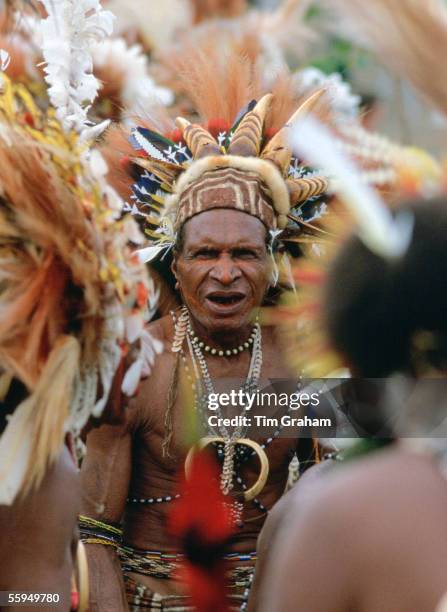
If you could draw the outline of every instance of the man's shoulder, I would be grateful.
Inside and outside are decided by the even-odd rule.
[[[421,509],[426,496],[434,496],[437,484],[437,476],[432,464],[426,457],[401,449],[396,443],[387,448],[377,451],[355,461],[336,465],[321,477],[320,485],[312,489],[312,497],[304,500],[297,495],[292,504],[300,505],[311,520],[317,523],[333,524],[338,530],[341,525],[350,526],[365,525],[368,517],[373,523],[381,516],[386,517],[392,507],[396,512],[416,503],[413,501],[415,489],[421,492]]]
[[[146,329],[151,336],[158,340],[162,342],[164,346],[164,350],[166,350],[166,345],[170,345],[172,342],[174,329],[172,317],[170,314],[168,314],[159,319],[158,319],[147,324]]]
[[[160,351],[154,357],[150,370],[149,375],[141,380],[139,391],[138,395],[132,400],[132,421],[133,425],[139,425],[142,419],[146,421],[150,412],[153,416],[158,410],[161,397],[164,397],[164,393],[168,386],[174,361],[174,356],[171,349],[173,334],[172,316],[168,315],[149,323],[146,327],[146,330],[150,335],[154,339],[161,343],[162,347]]]
[[[169,379],[169,373],[174,363],[175,355],[171,350],[174,333],[174,327],[171,315],[168,315],[148,324],[146,328],[147,332],[155,339],[161,343],[162,347],[161,351],[156,355],[149,376],[143,382],[143,388],[147,388],[152,387],[155,382],[158,386]]]

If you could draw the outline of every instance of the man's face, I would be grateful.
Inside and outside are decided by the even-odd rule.
[[[261,305],[268,286],[269,266],[266,245],[266,227],[256,218],[243,212],[230,209],[215,209],[198,214],[185,223],[183,247],[173,263],[173,271],[177,278],[184,301],[195,319],[210,333],[237,330],[249,324],[253,309]]]

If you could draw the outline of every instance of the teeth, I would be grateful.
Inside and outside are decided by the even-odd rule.
[[[223,304],[232,304],[237,302],[241,300],[243,298],[240,296],[212,296],[208,299],[210,299],[215,302]]]

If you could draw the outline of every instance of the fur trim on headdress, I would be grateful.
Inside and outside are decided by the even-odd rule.
[[[209,28],[207,35],[181,45],[175,60],[165,58],[181,82],[180,91],[193,101],[196,117],[192,123],[183,118],[176,119],[177,129],[169,132],[135,127],[129,140],[138,154],[131,158],[133,172],[140,176],[133,187],[133,213],[145,221],[145,233],[152,242],[151,246],[142,250],[142,256],[151,258],[172,247],[176,239],[175,219],[184,220],[196,207],[192,206],[187,193],[188,209],[183,215],[177,215],[174,208],[181,203],[181,192],[201,177],[204,173],[227,167],[253,172],[262,179],[270,191],[278,227],[284,228],[289,218],[289,228],[297,233],[315,229],[314,221],[326,213],[328,178],[309,167],[308,162],[292,155],[289,139],[292,125],[301,117],[311,114],[328,126],[334,139],[350,158],[355,158],[361,170],[362,178],[367,184],[390,188],[397,179],[397,166],[403,150],[362,129],[355,118],[341,117],[332,111],[333,101],[324,86],[318,89],[294,85],[289,75],[281,74],[270,94],[262,96],[257,63],[259,49],[252,55],[238,53],[240,41],[228,34],[211,37]],[[202,209],[209,209],[213,197],[217,203],[219,195],[209,190],[210,200]],[[279,185],[284,185],[289,191],[288,199]],[[222,40],[230,41],[228,49],[221,44]],[[280,172],[274,172],[273,164]]]

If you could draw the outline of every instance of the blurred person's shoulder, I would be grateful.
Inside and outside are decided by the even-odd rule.
[[[360,456],[353,460],[337,462],[324,480],[324,485],[313,490],[313,496],[305,500],[308,506],[330,507],[333,511],[337,510],[345,516],[357,516],[358,511],[366,509],[373,505],[377,509],[380,501],[398,503],[414,497],[415,486],[428,495],[435,491],[439,492],[440,484],[445,484],[443,495],[447,503],[447,482],[430,455],[413,452],[397,443],[370,454]]]

